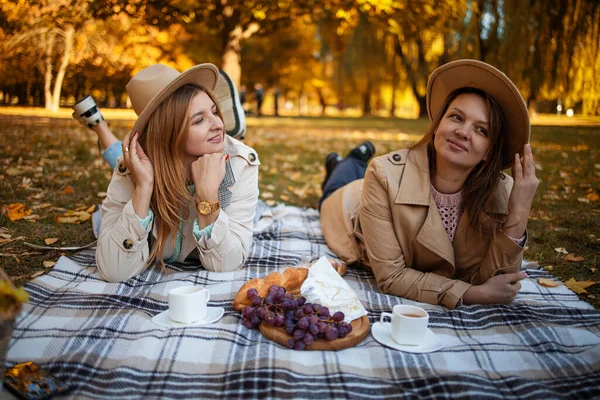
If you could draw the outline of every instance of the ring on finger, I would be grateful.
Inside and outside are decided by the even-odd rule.
[[[124,152],[128,152],[129,151],[128,146],[124,146],[123,149]]]

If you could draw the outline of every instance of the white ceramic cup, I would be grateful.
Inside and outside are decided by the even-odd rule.
[[[172,320],[180,323],[187,324],[202,320],[207,314],[207,304],[210,299],[210,294],[209,290],[198,286],[185,286],[173,289],[168,292],[169,315]]]
[[[429,314],[423,309],[419,307],[408,305],[394,305],[392,313],[381,312],[380,322],[384,325],[386,317],[391,320],[389,327],[391,336],[399,345],[419,345],[423,344],[427,331],[429,319]]]

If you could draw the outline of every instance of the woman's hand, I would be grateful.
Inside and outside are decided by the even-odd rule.
[[[136,131],[132,136],[130,131],[123,140],[123,159],[130,172],[134,182],[135,190],[132,199],[132,204],[137,217],[144,218],[148,215],[148,211],[150,206],[150,202],[153,190],[154,174],[152,163],[138,142],[138,132]]]
[[[134,181],[135,187],[152,188],[154,180],[154,175],[152,163],[138,142],[138,132],[136,131],[132,136],[130,131],[123,140],[123,159],[131,174]]]
[[[494,276],[487,281],[483,285],[473,286],[463,295],[463,304],[507,304],[513,301],[521,287],[520,281],[527,277],[527,273],[517,272],[519,273],[504,274]]]
[[[512,171],[514,183],[509,200],[509,214],[504,224],[503,229],[508,236],[515,238],[520,238],[524,235],[531,207],[539,182],[536,176],[536,169],[530,144],[525,144],[522,159],[517,152]]]
[[[226,160],[230,157],[222,153],[211,153],[202,156],[192,163],[191,167],[192,179],[196,188],[196,199],[199,201],[207,201],[214,202],[218,200],[218,190],[225,176],[225,172]]]

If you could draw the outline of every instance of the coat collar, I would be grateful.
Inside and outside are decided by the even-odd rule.
[[[420,146],[414,149],[409,150],[406,159],[404,170],[397,195],[394,201],[399,204],[430,206],[432,201],[431,197],[429,168],[428,161],[427,150],[426,146]]]
[[[433,200],[431,195],[429,163],[426,144],[410,150],[409,150],[399,188],[395,201],[396,204],[403,204],[429,206],[433,204]],[[508,203],[513,181],[508,175],[502,172],[498,186],[494,193],[491,201],[485,206],[484,210],[486,213],[508,215]]]

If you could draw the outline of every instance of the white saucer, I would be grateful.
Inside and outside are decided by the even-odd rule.
[[[152,322],[158,325],[169,328],[175,328],[190,327],[208,324],[213,323],[217,321],[223,316],[224,312],[224,307],[207,307],[207,314],[204,319],[192,323],[186,324],[181,323],[171,320],[169,313],[169,309],[152,317]]]
[[[413,353],[427,353],[439,350],[443,347],[440,339],[429,329],[427,329],[425,341],[422,345],[400,345],[391,337],[390,330],[390,323],[385,323],[375,322],[371,328],[372,335],[382,345],[401,351]]]

